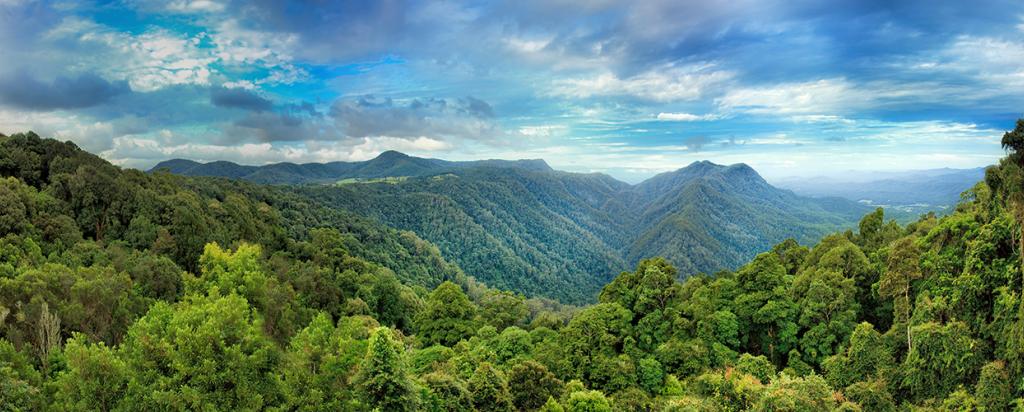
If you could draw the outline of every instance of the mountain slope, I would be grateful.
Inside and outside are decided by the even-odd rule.
[[[823,234],[855,222],[867,209],[836,199],[809,199],[771,186],[747,165],[718,166],[704,161],[684,169],[660,175],[637,186],[642,205],[646,198],[646,207],[640,219],[641,230],[625,255],[627,262],[634,263],[649,256],[665,256],[683,273],[706,272],[733,268],[773,244],[790,237],[804,243],[813,242]]]
[[[541,160],[455,162],[414,157],[389,150],[368,161],[300,165],[284,163],[255,167],[223,162],[200,163],[177,160],[166,161],[153,169],[189,175],[214,175],[267,183],[330,183],[296,185],[279,188],[324,207],[370,217],[392,227],[410,231],[438,246],[442,255],[485,283],[499,288],[576,303],[590,302],[608,279],[642,259],[658,255],[666,257],[684,277],[696,273],[732,269],[753,257],[755,253],[789,237],[808,243],[831,231],[852,227],[869,208],[848,200],[833,198],[808,198],[771,186],[756,171],[744,164],[725,166],[704,161],[630,185],[603,174],[584,174],[555,171]]]
[[[153,167],[150,171],[164,170],[176,174],[191,176],[207,176],[226,177],[268,184],[326,183],[351,178],[376,178],[400,176],[422,176],[442,173],[463,168],[482,167],[509,168],[519,168],[531,170],[552,170],[545,162],[539,159],[510,161],[502,160],[487,160],[458,162],[414,157],[395,151],[385,151],[374,159],[358,162],[340,162],[299,164],[289,163],[279,163],[260,166],[247,166],[225,161],[218,161],[203,163],[181,159],[174,159],[162,162]]]
[[[831,231],[852,226],[870,208],[843,199],[810,199],[771,186],[747,165],[720,166],[709,162],[696,162],[688,167],[659,175],[633,187],[603,174],[583,174],[519,168],[500,168],[483,165],[453,169],[448,173],[382,181],[347,182],[333,185],[305,185],[292,190],[319,203],[375,218],[390,226],[411,231],[439,246],[443,255],[490,285],[572,302],[589,301],[610,277],[646,257],[662,255],[674,264],[683,275],[734,268],[757,253],[789,237],[808,243]]]
[[[438,245],[444,256],[455,261],[469,273],[496,287],[576,302],[588,301],[612,275],[626,268],[618,249],[629,241],[627,226],[602,209],[623,187],[616,181],[593,175],[481,167],[438,176],[410,178],[398,183],[345,184],[334,186],[303,186],[294,189],[300,194],[329,205],[379,219],[388,225],[412,231]]]
[[[312,239],[314,229],[336,230],[338,243],[334,246],[355,257],[378,263],[394,272],[401,281],[430,288],[446,280],[458,280],[464,276],[458,267],[443,259],[436,248],[411,233],[399,231],[348,211],[325,207],[279,188],[223,179],[182,177],[164,173],[146,174],[130,169],[123,170],[71,143],[42,138],[30,132],[0,138],[0,187],[6,177],[18,178],[31,188],[54,198],[45,205],[70,216],[41,215],[38,223],[17,214],[13,219],[20,225],[36,224],[42,227],[43,240],[52,241],[81,236],[101,242],[110,242],[141,250],[151,250],[166,256],[184,269],[194,270],[205,243],[216,242],[226,246],[242,241],[259,244],[269,253],[292,247],[286,239],[304,241]],[[0,191],[0,216],[22,208],[7,203],[9,192]],[[0,233],[7,234],[9,228],[0,225]],[[71,246],[71,241],[64,241],[64,246]],[[175,162],[186,167],[188,162]]]

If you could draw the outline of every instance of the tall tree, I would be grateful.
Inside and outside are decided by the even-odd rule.
[[[881,296],[894,299],[894,324],[903,324],[906,329],[906,336],[908,351],[912,348],[911,326],[910,322],[911,306],[911,293],[912,282],[923,277],[919,266],[920,252],[914,237],[904,237],[894,242],[891,247],[886,269],[880,280],[878,292]]]
[[[370,409],[377,408],[382,411],[413,411],[417,409],[418,401],[403,360],[403,346],[395,337],[391,328],[381,327],[374,330],[370,338],[366,354],[361,364],[356,380],[361,397]]]
[[[509,389],[512,395],[514,405],[521,410],[535,410],[541,408],[549,398],[561,398],[564,383],[556,377],[543,365],[534,361],[525,361],[514,366],[509,373],[508,378]]]
[[[432,344],[439,344],[447,346],[453,346],[461,340],[472,336],[477,330],[475,319],[476,309],[459,286],[447,280],[438,286],[429,296],[422,311],[417,316],[415,322],[418,337],[428,346]]]
[[[110,411],[117,408],[125,394],[128,378],[128,371],[124,362],[116,356],[112,349],[101,343],[91,345],[86,343],[84,335],[78,335],[68,341],[65,350],[68,364],[67,369],[58,376],[57,381],[56,406],[70,410],[87,410]]]
[[[159,301],[130,328],[122,349],[126,363],[132,371],[128,387],[128,408],[137,410],[196,409],[212,408],[222,410],[259,409],[275,405],[281,400],[277,372],[280,361],[279,349],[262,333],[259,315],[252,310],[244,298],[234,294],[223,296],[213,293],[208,296],[192,295],[174,306]]]
[[[522,326],[526,318],[529,314],[529,310],[526,305],[523,297],[507,291],[489,291],[479,300],[480,308],[480,316],[484,322],[493,326],[499,331],[501,331],[511,326]]]
[[[600,358],[614,357],[621,347],[623,340],[629,332],[632,313],[617,303],[602,303],[584,309],[575,315],[567,326],[560,330],[560,341],[573,371],[572,376],[589,382],[595,362]]]
[[[741,324],[741,331],[748,349],[751,353],[763,353],[776,364],[781,363],[781,357],[796,345],[798,327],[795,321],[798,311],[787,289],[787,271],[777,255],[770,252],[759,254],[753,261],[736,271],[736,279],[742,292],[736,297],[735,304],[736,314]]]
[[[509,412],[514,410],[511,397],[509,393],[506,381],[498,370],[491,364],[487,362],[482,362],[470,378],[468,388],[472,395],[472,403],[476,410],[483,412]]]

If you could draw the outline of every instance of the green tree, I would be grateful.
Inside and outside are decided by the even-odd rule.
[[[793,296],[799,308],[797,323],[801,328],[800,348],[809,363],[816,365],[835,352],[853,330],[859,308],[856,298],[856,289],[853,278],[846,277],[842,273],[829,269],[809,268],[801,273],[793,282],[791,288]]]
[[[249,306],[244,298],[233,294],[221,297],[217,292],[206,296],[190,296],[174,306],[161,302],[154,304],[146,314],[132,325],[121,349],[130,371],[127,400],[131,409],[204,409],[213,408],[222,410],[259,409],[278,403],[281,398],[276,376],[281,356],[276,346],[262,334],[261,318]]]
[[[789,238],[784,241],[774,246],[771,251],[779,256],[789,275],[796,275],[800,268],[802,267],[807,256],[810,252],[808,248],[800,245],[794,238]]]
[[[652,394],[660,394],[664,388],[666,374],[660,362],[651,357],[647,357],[640,360],[637,365],[637,374],[638,382],[643,389]]]
[[[922,274],[919,267],[920,252],[913,237],[905,237],[893,242],[887,263],[887,267],[879,283],[878,292],[880,296],[894,299],[894,309],[895,323],[902,325],[906,328],[907,347],[912,349],[912,334],[910,321],[911,307],[911,289],[913,281],[921,278]]]
[[[541,412],[563,412],[566,410],[553,398],[548,398],[547,402],[538,410]]]
[[[282,343],[298,329],[298,314],[295,307],[297,299],[291,285],[282,283],[275,278],[268,275],[262,257],[262,248],[257,245],[242,242],[234,252],[222,249],[217,243],[211,243],[206,245],[200,259],[201,276],[190,280],[187,289],[189,293],[200,294],[207,293],[215,288],[224,294],[233,292],[242,296],[263,315],[263,325],[268,334]]]
[[[894,364],[894,359],[881,334],[877,332],[871,324],[865,322],[858,325],[850,337],[848,345],[844,352],[828,358],[822,365],[827,378],[831,384],[837,387],[844,387],[859,381],[864,381],[884,376],[886,370]]]
[[[67,341],[64,353],[67,359],[67,369],[56,378],[57,391],[55,397],[55,407],[68,410],[88,410],[109,411],[117,409],[126,391],[129,373],[127,366],[111,349],[102,343],[91,345],[85,342],[86,338],[80,334]]]
[[[183,291],[183,271],[171,260],[166,257],[143,253],[139,253],[131,257],[126,269],[131,278],[133,285],[137,287],[142,296],[155,299],[160,299],[170,302],[176,301]]]
[[[396,339],[392,330],[385,327],[381,327],[374,330],[370,338],[366,354],[361,364],[356,380],[360,396],[369,408],[385,411],[411,411],[416,410],[418,402],[412,383],[408,377],[403,359],[403,348],[401,343]]]
[[[493,326],[500,331],[512,326],[522,326],[524,322],[529,314],[529,310],[525,302],[523,297],[507,291],[489,291],[479,300],[480,316],[484,322]]]
[[[43,378],[34,368],[28,355],[19,351],[9,342],[0,337],[0,409],[14,411],[43,410],[40,387]],[[3,308],[0,308],[0,320],[4,318]],[[0,326],[4,323],[0,321]]]
[[[599,391],[592,390],[588,391],[581,391],[575,392],[570,395],[565,408],[566,412],[612,412],[612,407],[605,395]]]
[[[473,409],[472,402],[472,396],[463,383],[458,379],[443,372],[435,372],[427,374],[423,378],[423,382],[428,391],[426,402],[427,409],[434,411],[464,411]]]
[[[508,384],[513,404],[520,410],[536,410],[542,407],[549,398],[561,398],[564,384],[543,365],[537,362],[528,360],[517,364],[511,369],[508,375]]]
[[[763,383],[768,383],[774,377],[776,372],[773,364],[766,358],[762,355],[754,356],[744,352],[739,358],[736,365],[736,370],[748,374],[757,378]]]
[[[970,329],[962,322],[953,322],[943,325],[932,322],[914,326],[915,344],[908,352],[903,363],[903,385],[916,399],[941,398],[951,393],[960,385],[965,385],[975,380],[983,362],[981,355],[982,347],[980,342],[973,338]]]
[[[471,336],[477,331],[477,325],[474,320],[477,310],[459,286],[451,282],[447,281],[438,286],[428,297],[423,308],[416,317],[415,323],[418,336],[426,345],[437,344],[448,346],[453,346],[461,340]]]
[[[827,411],[836,406],[836,402],[832,395],[832,391],[823,378],[815,375],[799,378],[794,378],[783,374],[766,387],[764,392],[751,410],[756,411]]]
[[[568,325],[560,330],[562,347],[566,354],[573,372],[572,376],[589,382],[594,374],[594,366],[600,359],[609,358],[614,358],[621,347],[623,338],[629,335],[630,321],[633,317],[631,312],[617,303],[601,303],[584,309],[575,315]]]
[[[489,343],[489,347],[492,348],[500,365],[504,365],[513,360],[529,356],[533,346],[532,340],[529,333],[517,327],[509,327],[503,331]]]
[[[650,351],[671,338],[672,322],[678,317],[681,289],[676,279],[677,271],[663,258],[641,260],[634,272],[623,272],[603,289],[599,299],[603,303],[617,303],[632,312],[633,335],[637,345],[641,350]]]
[[[885,381],[877,378],[876,380],[857,382],[845,388],[844,395],[849,399],[857,403],[866,411],[893,412],[897,410],[896,402],[889,390]]]
[[[326,313],[320,313],[302,330],[291,339],[284,357],[282,382],[288,405],[291,409],[306,410],[314,410],[321,408],[340,410],[351,400],[354,391],[352,385],[353,372],[367,352],[367,344],[365,338],[376,325],[374,321],[363,323],[352,317],[341,321],[342,327],[336,328]]]
[[[781,363],[781,356],[795,346],[798,327],[795,322],[798,311],[787,290],[786,270],[775,253],[762,253],[736,272],[736,280],[741,290],[735,301],[735,311],[741,325],[740,330],[746,344],[747,351],[751,353],[763,353],[776,364]]]
[[[982,367],[978,381],[975,387],[975,394],[979,411],[984,412],[1001,412],[1010,410],[1014,395],[1013,389],[1010,377],[1003,361],[994,361],[987,364]]]
[[[497,369],[491,364],[487,362],[482,362],[473,374],[469,381],[468,388],[472,395],[472,403],[475,409],[482,412],[497,411],[505,412],[514,410],[511,397],[505,380]]]

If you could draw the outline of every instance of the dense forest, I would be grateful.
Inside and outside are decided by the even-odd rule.
[[[986,173],[949,216],[926,215],[903,227],[878,210],[863,216],[856,231],[831,234],[806,247],[791,238],[767,249],[735,270],[679,278],[679,271],[663,258],[644,259],[606,284],[593,304],[572,309],[481,285],[443,258],[431,243],[351,214],[332,210],[287,189],[118,169],[72,145],[25,134],[0,138],[0,395],[0,410],[99,410],[662,411],[885,411],[908,410],[1005,411],[1024,406],[1024,302],[1022,298],[1024,231],[1024,122],[1002,137],[1010,154]]]
[[[453,162],[413,157],[394,152],[386,152],[368,161],[297,165],[285,163],[254,167],[224,162],[200,163],[178,160],[163,162],[153,169],[188,175],[214,175],[270,183],[310,182],[282,188],[325,208],[347,210],[414,233],[437,245],[442,255],[489,285],[506,290],[578,304],[592,302],[611,277],[650,256],[664,256],[682,275],[736,268],[775,243],[791,237],[807,244],[832,231],[853,226],[870,208],[845,199],[809,199],[771,186],[746,164],[723,166],[704,161],[630,185],[598,172],[588,174],[554,171],[541,160]],[[337,179],[326,185],[328,177]]]
[[[500,160],[454,161],[413,157],[396,151],[385,151],[375,158],[366,161],[352,162],[307,163],[303,164],[287,163],[278,163],[260,166],[248,166],[226,161],[217,161],[206,163],[201,163],[185,159],[174,159],[161,162],[151,170],[163,170],[176,174],[191,176],[226,177],[259,183],[270,184],[329,183],[350,179],[368,179],[401,176],[429,176],[453,172],[458,170],[478,168],[521,169],[539,171],[552,171],[545,161],[539,159],[510,161]]]

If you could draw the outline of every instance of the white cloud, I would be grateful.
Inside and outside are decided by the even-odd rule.
[[[565,131],[567,128],[563,125],[539,125],[537,126],[524,126],[519,128],[519,134],[528,137],[550,137]]]
[[[961,36],[942,53],[946,61],[937,68],[956,71],[975,76],[979,79],[1001,87],[1024,87],[1024,42],[1018,42],[988,37]]]
[[[215,46],[217,57],[229,64],[248,64],[261,63],[274,65],[293,60],[288,50],[298,46],[298,36],[290,33],[279,33],[259,31],[245,28],[236,20],[231,19],[219,23],[210,34],[211,41]]]
[[[174,12],[187,13],[213,13],[223,11],[227,6],[219,1],[201,0],[188,1],[186,0],[177,0],[171,2],[167,5],[167,9]]]
[[[147,92],[174,85],[190,84],[208,86],[229,77],[219,69],[226,66],[234,79],[231,83],[247,82],[254,85],[267,84],[292,84],[309,78],[309,73],[295,63],[290,51],[298,47],[298,36],[294,34],[269,32],[243,28],[237,21],[230,19],[211,25],[209,31],[191,35],[173,32],[160,28],[150,28],[139,34],[120,31],[87,19],[68,17],[46,33],[42,40],[51,44],[76,44],[76,55],[66,57],[72,61],[54,61],[53,64],[69,64],[68,69],[94,71],[108,78],[128,80],[133,90]],[[201,2],[176,2],[167,6],[213,11],[219,3]],[[260,77],[251,80],[239,79],[238,73],[253,73]]]
[[[706,64],[679,67],[671,66],[660,67],[629,77],[621,78],[612,73],[605,73],[590,77],[560,80],[556,81],[552,93],[557,96],[577,98],[586,98],[594,96],[627,96],[660,102],[685,101],[695,100],[705,95],[708,90],[733,78],[734,73],[724,70],[717,70],[713,65]]]
[[[656,116],[657,120],[664,121],[689,122],[718,120],[722,116],[711,113],[702,115],[698,115],[684,112],[661,112]]]
[[[846,112],[855,107],[863,107],[868,98],[862,91],[843,78],[835,78],[808,82],[786,83],[761,87],[731,89],[716,101],[721,111],[735,111],[756,114],[787,115],[830,115]]]
[[[517,37],[510,37],[503,40],[512,51],[528,54],[540,52],[551,42],[551,39],[528,39]]]
[[[151,29],[137,35],[118,31],[91,21],[75,18],[66,18],[46,35],[44,39],[58,43],[69,41],[78,42],[81,54],[73,57],[72,67],[78,69],[93,70],[109,78],[126,79],[135,91],[153,91],[167,86],[185,84],[209,85],[214,71],[210,66],[217,60],[199,47],[203,34],[190,37],[160,29]]]
[[[48,112],[9,110],[0,109],[0,133],[9,134],[31,131],[45,137],[50,137],[60,140],[71,140],[86,150],[96,153],[101,153],[111,148],[113,138],[142,133],[147,129],[145,120],[133,116],[129,116],[107,121],[98,121],[85,116],[76,115],[72,113],[60,111]]]
[[[414,139],[386,137],[366,138],[362,139],[362,143],[349,147],[341,147],[313,148],[310,154],[321,161],[329,161],[326,159],[336,159],[343,156],[349,160],[367,160],[375,157],[382,152],[388,150],[395,150],[412,154],[441,151],[452,149],[452,145],[444,141],[422,136]]]
[[[798,115],[790,116],[789,120],[799,123],[838,123],[851,125],[856,123],[854,120],[848,119],[841,116],[831,115],[812,114],[810,115]]]

